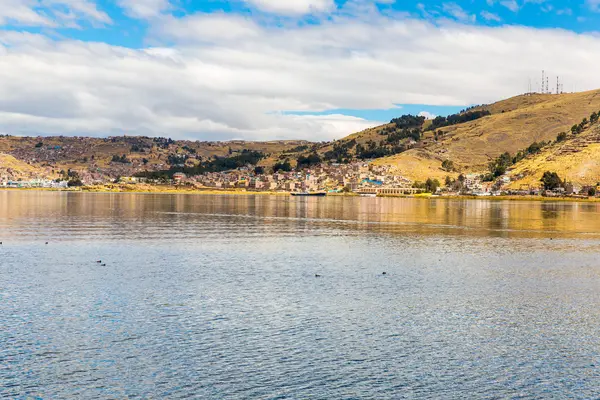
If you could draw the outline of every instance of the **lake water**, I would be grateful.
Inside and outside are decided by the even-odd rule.
[[[209,399],[564,398],[596,398],[600,391],[600,204],[357,198],[293,198],[289,197],[122,194],[91,194],[0,191],[0,348],[0,398],[198,398]]]

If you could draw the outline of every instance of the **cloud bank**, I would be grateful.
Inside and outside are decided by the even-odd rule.
[[[560,76],[567,90],[573,84],[579,89],[600,87],[596,66],[600,61],[600,37],[561,30],[527,28],[514,26],[488,27],[445,21],[429,21],[371,13],[360,16],[339,12],[314,24],[297,23],[273,24],[237,14],[199,13],[178,18],[162,14],[167,4],[153,0],[145,3],[149,7],[127,8],[128,12],[140,18],[150,18],[147,40],[152,46],[131,49],[92,41],[87,42],[15,30],[0,31],[0,132],[16,134],[116,135],[120,134],[215,140],[239,138],[253,140],[288,139],[331,140],[380,123],[350,116],[339,110],[333,115],[322,115],[324,111],[351,109],[388,109],[400,104],[461,105],[485,103],[525,92],[530,77],[534,84],[542,68]],[[297,1],[286,4],[287,10],[273,9],[284,14],[328,11],[328,1]],[[110,22],[94,4],[70,0],[71,5],[79,4],[78,12],[96,21]],[[0,14],[0,18],[33,21],[43,15],[19,14]],[[266,9],[280,3],[267,0],[252,0],[257,6]]]

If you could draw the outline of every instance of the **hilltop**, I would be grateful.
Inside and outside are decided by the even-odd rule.
[[[592,113],[600,110],[600,90],[579,93],[554,95],[546,94],[539,94],[519,96],[479,108],[489,111],[491,115],[469,122],[441,128],[443,134],[419,148],[409,150],[403,153],[378,160],[377,163],[393,165],[402,173],[414,179],[423,179],[429,176],[440,178],[448,174],[441,167],[441,163],[446,160],[452,161],[456,171],[483,173],[487,172],[488,164],[501,154],[507,152],[514,154],[536,142],[547,142],[555,140],[559,133],[569,131],[572,125],[576,124]]]

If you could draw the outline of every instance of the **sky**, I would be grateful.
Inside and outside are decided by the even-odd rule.
[[[350,0],[0,0],[0,133],[16,135],[56,135],[85,136],[143,135],[198,140],[262,140],[299,139],[319,141],[336,139],[407,113],[431,116],[452,114],[470,105],[488,103],[526,92],[529,86],[539,91],[542,69],[550,78],[550,90],[554,90],[559,75],[565,91],[600,89],[600,0],[472,0],[468,1]]]

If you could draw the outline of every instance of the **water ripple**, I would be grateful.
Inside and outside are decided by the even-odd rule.
[[[600,266],[598,261],[600,221],[593,205],[411,201],[399,199],[309,199],[191,196],[88,195],[0,192],[0,242],[0,376],[0,398],[226,398],[230,399],[339,398],[381,399],[386,398],[594,398],[600,390],[600,340],[596,334],[600,319]]]

